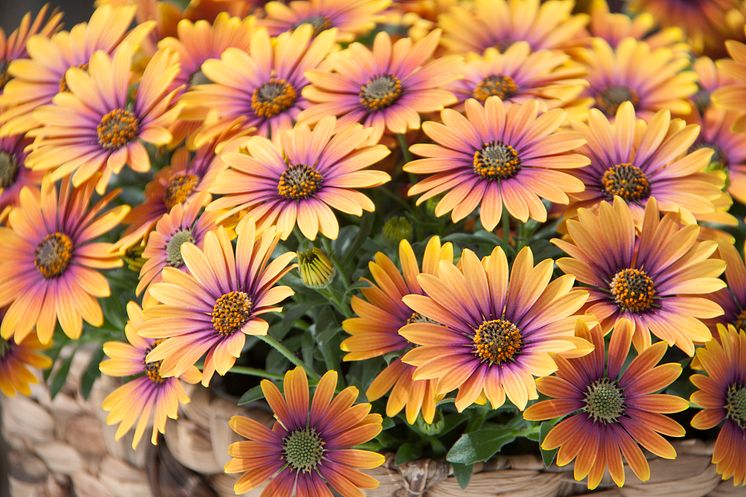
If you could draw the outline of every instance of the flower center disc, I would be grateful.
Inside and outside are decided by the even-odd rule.
[[[97,127],[98,139],[100,145],[104,148],[109,150],[118,149],[135,139],[139,130],[139,125],[137,119],[133,113],[127,110],[119,108],[111,111],[103,116]]]
[[[733,383],[728,389],[726,400],[726,417],[737,424],[742,428],[746,428],[746,386],[741,386]]]
[[[183,204],[194,191],[198,182],[197,176],[190,174],[184,174],[182,175],[175,175],[170,178],[163,196],[163,200],[164,204],[169,210],[177,204]]]
[[[271,118],[290,108],[296,100],[297,96],[296,90],[285,79],[273,79],[254,90],[252,95],[251,104],[253,110],[256,115],[263,118]]]
[[[166,380],[160,376],[160,367],[163,361],[149,362],[145,361],[145,371],[147,376],[151,382],[158,384],[162,383]],[[145,354],[146,358],[148,354],[159,345],[165,341],[165,339],[158,339],[153,342],[151,346],[146,350]]]
[[[72,258],[73,245],[72,241],[67,235],[60,232],[56,232],[46,236],[36,247],[34,262],[35,266],[43,276],[47,279],[58,277],[66,270]]]
[[[513,147],[499,141],[486,144],[480,149],[475,152],[473,158],[473,169],[476,174],[485,179],[494,181],[497,180],[506,180],[512,178],[517,175],[521,168],[521,161],[517,152]]]
[[[313,33],[315,37],[322,32],[333,27],[331,20],[325,16],[321,15],[312,15],[300,21],[293,25],[293,29],[297,28],[304,24],[310,24],[314,29]]]
[[[69,91],[66,81],[66,75],[67,69],[65,71],[60,79],[58,84],[58,88],[60,93]],[[88,71],[88,63],[84,63],[71,67],[76,67],[85,71]]]
[[[314,428],[306,428],[292,432],[283,441],[283,456],[286,463],[294,470],[307,473],[313,471],[319,464],[323,458],[325,450],[324,448],[325,442]]]
[[[302,164],[296,164],[288,167],[281,175],[277,188],[279,195],[289,200],[293,200],[306,199],[312,196],[320,189],[323,179],[322,175],[313,167]]]
[[[627,163],[610,166],[604,173],[602,179],[602,183],[606,197],[610,200],[617,196],[621,197],[626,201],[639,201],[648,198],[650,194],[650,186],[649,181],[645,173],[639,167]]]
[[[10,351],[11,347],[11,342],[5,340],[1,338],[0,339],[0,360],[2,360],[7,354]]]
[[[517,326],[508,320],[500,319],[483,322],[476,330],[473,338],[474,352],[480,359],[493,365],[500,365],[512,361],[521,350],[523,343],[522,336]]]
[[[605,377],[595,381],[589,385],[586,390],[584,411],[595,421],[607,424],[615,422],[624,414],[625,408],[625,400],[623,392],[616,382]]]
[[[0,152],[0,188],[7,188],[15,182],[19,169],[19,167],[15,155],[7,152]]]
[[[746,309],[744,309],[737,315],[734,322],[732,323],[734,326],[738,331],[742,330],[746,330]]]
[[[245,292],[237,291],[232,291],[219,297],[214,305],[211,317],[213,326],[216,332],[222,336],[229,336],[238,331],[250,319],[252,308],[252,302],[249,296]]]
[[[402,96],[402,86],[400,81],[395,75],[382,75],[370,79],[366,84],[361,87],[359,94],[360,103],[367,109],[371,111],[380,110],[387,108],[394,104]]]
[[[483,102],[490,96],[497,96],[502,100],[508,99],[516,94],[518,88],[516,83],[510,76],[504,75],[494,75],[484,78],[474,89],[472,95],[475,98]]]
[[[636,313],[642,313],[652,308],[654,304],[655,294],[655,286],[653,280],[646,274],[644,270],[628,268],[615,273],[610,285],[610,290],[615,302],[621,309]]]
[[[166,254],[167,264],[172,267],[181,267],[184,263],[180,250],[181,246],[185,243],[195,243],[195,239],[193,238],[191,230],[186,229],[175,232],[166,244]]]
[[[639,99],[635,91],[627,87],[621,86],[611,86],[606,89],[598,93],[595,98],[596,107],[600,109],[607,117],[615,117],[618,108],[623,102],[630,101],[635,107],[639,103]]]

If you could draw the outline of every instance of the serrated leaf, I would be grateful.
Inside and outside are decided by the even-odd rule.
[[[260,384],[246,391],[240,398],[237,403],[238,406],[242,406],[256,401],[264,397],[263,395]]]
[[[468,465],[455,463],[451,465],[456,479],[462,489],[465,489],[468,485],[472,476],[473,470],[473,465]]]
[[[81,377],[80,392],[82,397],[87,400],[94,384],[101,374],[99,367],[99,365],[104,356],[103,347],[99,346],[92,356]]]
[[[51,379],[50,386],[50,395],[53,400],[64,385],[68,376],[73,359],[77,349],[72,349],[70,355],[64,358]]]
[[[499,452],[503,446],[515,440],[516,436],[515,431],[505,428],[486,428],[463,434],[450,449],[446,457],[447,461],[452,463],[467,464],[472,464],[486,461]]]

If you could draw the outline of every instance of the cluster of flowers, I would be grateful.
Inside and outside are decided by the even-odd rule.
[[[236,363],[261,341],[296,367],[285,374],[282,393],[273,381],[284,377],[267,371],[260,389],[277,417],[271,429],[249,418],[235,417],[230,426],[246,440],[233,444],[227,472],[243,474],[234,487],[241,494],[270,480],[265,496],[357,496],[378,482],[361,471],[382,465],[384,456],[358,447],[381,434],[385,420],[370,403],[356,403],[360,386],[371,403],[385,398],[385,417],[430,424],[447,408],[462,412],[477,404],[497,410],[509,401],[527,421],[559,420],[541,441],[562,466],[574,461],[574,476],[595,489],[606,472],[621,487],[625,478],[623,460],[641,481],[651,476],[643,448],[665,459],[677,456],[667,437],[683,437],[686,429],[669,414],[700,407],[690,426],[702,430],[720,428],[712,459],[723,478],[746,483],[746,265],[735,246],[746,189],[746,47],[746,11],[739,1],[636,0],[629,15],[611,12],[605,1],[540,0],[300,0],[259,4],[246,0],[205,0],[184,6],[158,1],[101,0],[90,20],[62,31],[60,14],[44,9],[8,36],[0,32],[0,303],[0,388],[4,394],[29,393],[37,370],[52,365],[44,350],[57,340],[116,338],[103,345],[102,374],[127,380],[102,403],[120,437],[133,430],[135,447],[151,424],[153,444],[188,398],[186,384],[210,385],[214,377],[237,371]],[[318,362],[274,336],[271,325],[302,288],[318,292],[341,323],[336,341],[314,335],[328,369],[317,374]],[[113,275],[135,271],[138,276],[124,326],[107,335],[101,300],[112,296]],[[379,242],[360,228],[355,250],[340,261],[332,243],[360,217],[380,220]],[[343,388],[346,365],[333,372],[341,348],[345,360],[378,364],[374,381]],[[696,389],[689,400],[664,392],[681,374],[684,363]],[[312,335],[301,312],[296,333]]]

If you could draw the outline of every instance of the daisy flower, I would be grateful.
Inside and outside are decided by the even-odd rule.
[[[265,27],[271,36],[277,36],[286,31],[291,31],[303,24],[310,24],[313,28],[315,36],[326,30],[332,28],[337,28],[337,40],[343,42],[351,42],[359,35],[365,34],[373,29],[377,21],[382,19],[381,12],[391,4],[391,0],[295,0],[288,3],[277,1],[270,1],[264,5],[265,17],[258,21],[259,25]]]
[[[573,195],[573,210],[578,207],[591,207],[604,200],[611,201],[617,195],[628,203],[637,221],[642,220],[645,205],[651,197],[655,197],[661,210],[667,212],[689,211],[695,216],[711,213],[715,210],[715,202],[722,194],[723,178],[717,174],[704,172],[710,161],[713,151],[707,147],[689,151],[698,138],[700,127],[696,125],[688,125],[680,119],[672,119],[669,110],[660,110],[645,122],[630,102],[624,102],[618,109],[612,121],[596,108],[591,110],[588,123],[574,122],[572,127],[581,134],[588,143],[577,151],[590,158],[590,166],[573,172],[586,186],[584,191]]]
[[[730,75],[724,73],[710,57],[699,57],[693,62],[693,67],[698,77],[698,91],[691,98],[693,103],[700,114],[704,114],[707,109],[713,107],[712,94],[720,88],[734,84],[736,80]]]
[[[44,37],[48,37],[59,29],[63,13],[55,11],[49,12],[49,5],[45,4],[33,19],[30,12],[24,15],[17,29],[7,35],[4,30],[0,27],[0,95],[11,77],[8,71],[11,62],[18,59],[28,57],[26,46],[28,39],[37,34]]]
[[[105,191],[113,174],[118,174],[126,164],[137,173],[150,170],[150,159],[144,144],[164,145],[172,141],[168,128],[178,116],[179,108],[171,105],[176,90],[168,90],[179,69],[173,53],[165,50],[156,53],[145,68],[133,103],[128,101],[128,96],[133,52],[129,45],[122,45],[111,58],[101,50],[91,56],[88,73],[78,68],[72,68],[66,75],[69,91],[55,97],[52,105],[42,106],[33,113],[42,125],[28,133],[36,138],[26,162],[33,170],[50,171],[49,178],[52,182],[72,174],[73,186],[79,186],[98,172],[102,172],[96,187],[98,194]]]
[[[33,171],[26,166],[26,147],[32,142],[21,135],[17,135],[10,137],[0,137],[0,213],[8,206],[17,205],[20,192],[25,186],[34,189],[39,189],[44,173],[37,171]]]
[[[576,58],[588,68],[588,85],[583,95],[594,99],[595,107],[601,110],[608,118],[614,118],[621,103],[629,100],[636,108],[640,117],[648,120],[657,111],[665,109],[676,115],[687,115],[691,110],[691,105],[688,100],[697,90],[697,74],[687,69],[691,63],[689,58],[681,55],[668,48],[652,48],[648,43],[630,38],[623,39],[615,49],[605,40],[594,37],[589,48],[581,48],[574,51]]]
[[[0,306],[8,306],[0,328],[0,333],[5,340],[12,336],[20,343],[35,329],[41,343],[50,343],[57,322],[68,337],[76,340],[81,334],[83,320],[96,327],[103,325],[102,311],[97,299],[111,295],[107,279],[98,271],[122,266],[122,262],[109,243],[96,242],[97,238],[115,228],[128,211],[128,206],[119,206],[103,212],[105,208],[118,192],[112,191],[89,208],[89,204],[93,193],[93,183],[88,183],[74,190],[68,182],[63,182],[58,193],[53,183],[44,184],[40,193],[24,187],[19,196],[19,205],[10,212],[8,226],[0,228],[0,278],[5,282],[0,289]]]
[[[447,12],[439,16],[438,23],[444,33],[442,44],[452,53],[474,52],[481,53],[492,46],[503,52],[514,43],[520,41],[528,42],[532,50],[549,49],[558,49],[576,46],[584,34],[588,16],[584,14],[572,15],[575,2],[571,0],[550,0],[542,2],[538,0],[476,0],[472,3],[456,4]]]
[[[61,92],[67,91],[66,72],[71,68],[87,69],[91,57],[98,49],[111,54],[121,43],[126,42],[136,47],[153,27],[151,22],[141,24],[128,32],[135,14],[135,6],[120,7],[102,6],[93,13],[88,23],[81,23],[75,26],[69,31],[62,31],[50,37],[39,35],[30,37],[26,45],[29,57],[13,61],[8,68],[9,75],[13,78],[5,87],[0,99],[0,125],[0,134],[5,136],[24,133],[42,124],[34,118],[33,111],[40,106],[51,103],[54,96]]]
[[[724,480],[733,478],[733,485],[743,485],[746,481],[746,335],[743,329],[737,330],[731,324],[727,327],[718,325],[718,340],[712,340],[697,350],[697,358],[703,374],[695,374],[689,377],[698,390],[691,395],[691,403],[704,408],[691,419],[691,426],[700,430],[712,429],[720,425],[720,430],[715,442],[712,460],[717,472]]]
[[[579,481],[588,477],[588,487],[595,490],[607,470],[616,485],[622,487],[625,481],[624,461],[642,482],[650,479],[650,467],[640,446],[665,459],[675,459],[675,449],[663,436],[684,437],[685,429],[666,415],[686,410],[689,402],[676,396],[658,393],[669,385],[681,374],[682,368],[677,362],[658,365],[667,350],[666,344],[660,342],[643,351],[625,367],[635,326],[629,320],[623,319],[618,322],[607,349],[601,328],[580,327],[579,335],[595,344],[593,352],[583,357],[569,359],[559,356],[554,356],[559,368],[556,375],[538,379],[537,386],[540,392],[550,398],[530,406],[524,413],[524,419],[536,421],[565,418],[548,432],[542,444],[544,450],[557,449],[557,465],[564,466],[575,460],[573,477]]]
[[[483,55],[469,54],[462,71],[463,78],[456,81],[449,86],[461,104],[469,98],[474,98],[484,103],[489,96],[498,96],[501,100],[522,103],[532,99],[540,99],[547,108],[564,107],[579,96],[586,84],[584,80],[585,69],[577,63],[570,62],[570,55],[547,50],[532,52],[527,42],[517,42],[501,54],[496,48],[488,48]]]
[[[452,222],[459,222],[480,206],[480,220],[485,229],[491,231],[499,222],[503,207],[514,217],[525,222],[530,218],[543,222],[548,218],[542,198],[561,204],[569,203],[568,192],[581,192],[584,187],[582,182],[563,170],[585,167],[589,158],[572,152],[586,142],[578,133],[560,128],[566,120],[566,112],[560,109],[539,112],[540,103],[535,98],[520,104],[505,104],[497,97],[490,97],[483,106],[474,98],[465,102],[465,116],[449,108],[441,113],[442,124],[437,122],[425,122],[422,130],[436,144],[416,144],[410,147],[411,152],[424,158],[407,163],[403,169],[409,173],[429,175],[409,189],[409,196],[424,194],[417,201],[417,205],[445,192],[435,208],[435,216],[441,216],[451,211]]]
[[[32,369],[41,370],[48,368],[52,365],[52,360],[41,352],[48,347],[42,345],[35,335],[30,335],[18,343],[0,338],[0,392],[7,397],[12,397],[19,393],[26,396],[31,395],[30,385],[38,383],[39,379]]]
[[[249,17],[243,19],[232,17],[226,12],[221,12],[215,19],[212,24],[205,20],[191,21],[183,18],[177,25],[177,36],[164,38],[159,43],[159,49],[169,49],[178,54],[179,66],[179,71],[173,81],[173,87],[189,88],[194,85],[206,82],[205,76],[201,73],[201,66],[206,60],[220,57],[224,51],[230,48],[236,48],[243,51],[248,51],[254,28],[255,18]]]
[[[181,258],[188,271],[166,266],[162,272],[162,281],[151,285],[148,292],[158,302],[146,308],[147,319],[138,332],[142,337],[164,340],[147,355],[148,362],[162,361],[159,372],[164,377],[179,376],[192,367],[204,356],[203,385],[207,387],[216,370],[221,375],[225,375],[241,354],[247,335],[266,335],[269,324],[259,316],[269,312],[279,312],[282,308],[278,304],[294,293],[288,286],[276,286],[277,282],[295,266],[290,264],[296,254],[288,251],[270,262],[270,258],[279,240],[279,236],[273,227],[258,233],[252,219],[248,218],[237,229],[238,236],[235,250],[224,227],[205,234],[202,249],[189,242],[181,244]]]
[[[379,252],[369,266],[373,281],[365,280],[370,287],[360,289],[364,298],[352,296],[351,307],[356,316],[345,320],[342,325],[344,330],[351,335],[342,342],[341,349],[346,352],[344,361],[360,361],[410,349],[412,344],[398,332],[406,325],[417,322],[428,323],[427,319],[412,311],[401,299],[408,294],[422,294],[423,290],[417,280],[419,274],[436,274],[440,260],[453,263],[453,246],[449,243],[441,244],[438,237],[431,237],[425,249],[421,266],[409,242],[402,239],[399,245],[399,258],[401,269],[387,256]],[[435,414],[436,401],[440,398],[435,394],[435,382],[430,380],[413,380],[414,366],[403,363],[398,356],[390,362],[371,384],[366,393],[368,400],[375,401],[390,392],[385,412],[388,417],[394,417],[406,407],[407,422],[414,423],[421,410],[424,422],[432,424]]]
[[[660,216],[656,200],[650,197],[645,210],[642,225],[638,233],[632,209],[619,197],[615,197],[613,204],[603,201],[597,209],[579,209],[577,220],[567,220],[568,240],[553,239],[552,242],[570,256],[558,259],[557,264],[563,272],[576,276],[577,280],[589,286],[590,296],[586,310],[600,321],[605,331],[610,330],[620,318],[629,318],[634,324],[634,345],[639,352],[651,345],[651,332],[661,340],[678,347],[690,356],[694,354],[694,342],[707,342],[712,335],[702,320],[720,316],[724,313],[720,306],[705,297],[725,287],[725,283],[717,277],[725,270],[725,261],[710,257],[717,248],[717,241],[697,241],[700,229],[696,224],[681,226],[673,215]]]
[[[225,153],[222,158],[229,167],[217,177],[209,192],[224,195],[208,205],[208,211],[225,209],[224,217],[244,210],[262,226],[276,225],[282,238],[286,239],[297,225],[305,237],[313,241],[319,233],[334,240],[337,236],[340,227],[331,208],[360,217],[364,211],[372,212],[375,206],[371,200],[356,189],[378,187],[391,179],[386,172],[365,170],[391,153],[384,145],[368,146],[371,129],[358,124],[341,127],[332,115],[320,121],[311,131],[306,124],[299,124],[279,137],[281,147],[263,137],[250,137],[241,144],[241,151]]]
[[[629,6],[632,11],[647,11],[662,25],[683,29],[696,52],[708,48],[713,48],[727,38],[727,18],[729,12],[740,9],[739,0],[633,0]]]
[[[235,48],[226,49],[220,58],[206,61],[202,66],[202,72],[210,83],[197,85],[184,95],[183,100],[187,108],[188,118],[205,118],[212,112],[214,119],[204,125],[219,131],[227,124],[240,117],[244,118],[243,125],[246,129],[255,128],[260,135],[277,140],[281,131],[292,128],[300,112],[308,106],[308,101],[302,94],[302,90],[308,83],[305,73],[319,65],[335,45],[336,29],[327,30],[314,37],[312,26],[305,24],[291,32],[283,33],[275,39],[271,38],[266,29],[259,29],[253,34],[248,52]]]
[[[134,428],[132,448],[136,449],[147,427],[152,425],[151,443],[157,445],[159,432],[164,434],[168,418],[177,419],[179,406],[190,402],[181,380],[191,383],[198,383],[202,375],[196,367],[189,368],[179,378],[175,377],[165,378],[160,375],[160,363],[146,361],[146,355],[157,345],[157,341],[139,336],[138,332],[145,319],[141,308],[135,302],[128,302],[127,311],[129,319],[125,327],[125,334],[128,343],[116,342],[108,342],[103,345],[103,350],[108,358],[101,362],[100,369],[103,374],[112,377],[126,377],[131,379],[108,395],[102,403],[102,408],[109,413],[106,420],[109,425],[119,424],[115,437],[117,441]]]
[[[352,448],[371,440],[382,431],[382,419],[380,415],[370,413],[371,405],[367,403],[357,404],[358,390],[351,385],[335,395],[338,374],[332,370],[323,375],[311,399],[306,372],[299,367],[285,374],[283,385],[284,396],[274,384],[267,380],[261,381],[261,388],[270,407],[274,411],[276,419],[271,429],[250,418],[235,415],[229,422],[232,429],[245,440],[230,444],[229,451],[232,459],[225,467],[225,473],[243,473],[234,486],[235,494],[243,494],[272,479],[259,495],[264,497],[319,496],[331,496],[333,491],[343,497],[357,497],[364,494],[360,490],[378,488],[378,480],[360,471],[381,467],[385,459],[381,454]]]
[[[375,129],[370,142],[377,143],[385,131],[401,134],[420,127],[420,113],[436,112],[456,102],[453,94],[441,87],[459,78],[460,57],[454,56],[431,59],[440,38],[440,30],[435,30],[417,43],[406,37],[393,43],[388,33],[380,32],[375,37],[372,50],[360,43],[352,43],[346,50],[333,54],[321,69],[308,71],[307,76],[312,85],[304,89],[303,96],[313,103],[301,114],[298,120],[315,123],[325,116],[334,115],[338,117],[341,124],[361,123]]]
[[[717,66],[719,73],[724,77],[729,79],[723,85],[712,93],[712,100],[718,107],[738,113],[741,117],[736,123],[737,131],[743,131],[746,126],[746,115],[743,114],[743,110],[746,103],[746,81],[743,77],[744,71],[746,71],[746,44],[730,40],[726,42],[726,46],[731,58],[718,61]]]
[[[717,324],[732,325],[738,330],[746,330],[746,263],[736,247],[732,241],[721,240],[718,244],[717,256],[725,262],[726,266],[724,276],[727,286],[710,295],[709,298],[722,307],[724,313],[716,318],[706,321],[712,332],[717,331]]]
[[[576,314],[589,296],[585,290],[573,289],[574,277],[565,275],[551,282],[554,262],[547,258],[534,266],[533,254],[528,246],[519,252],[509,273],[507,259],[501,247],[496,247],[490,255],[481,260],[469,249],[463,251],[459,266],[444,260],[439,261],[437,274],[420,274],[416,278],[424,293],[404,296],[403,301],[422,319],[405,325],[399,334],[418,346],[405,354],[401,361],[416,366],[413,380],[437,380],[436,393],[445,394],[458,388],[454,406],[461,412],[484,395],[494,410],[504,404],[506,396],[522,411],[529,400],[538,398],[533,376],[547,376],[558,368],[550,352],[577,354],[588,353],[587,342],[576,338],[574,333],[576,321],[583,318]]]
[[[160,281],[163,268],[172,267],[179,269],[184,268],[184,261],[181,255],[181,245],[188,242],[202,248],[206,233],[217,228],[215,213],[200,213],[204,200],[199,200],[186,204],[176,204],[168,213],[163,215],[158,221],[153,232],[149,234],[142,256],[145,261],[140,271],[136,295],[138,295],[152,283]]]
[[[592,36],[604,39],[611,47],[615,48],[626,38],[632,38],[646,42],[653,49],[668,48],[678,54],[686,55],[689,50],[683,31],[677,26],[659,29],[656,23],[656,19],[648,12],[643,12],[637,15],[631,16],[625,13],[610,11],[607,0],[593,0],[591,4],[588,31]]]

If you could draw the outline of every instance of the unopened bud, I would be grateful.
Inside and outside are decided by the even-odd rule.
[[[402,240],[411,241],[413,236],[413,227],[410,221],[406,217],[400,216],[395,216],[388,219],[383,226],[383,235],[385,240],[388,244],[396,246]]]
[[[302,280],[307,287],[317,289],[324,288],[330,285],[336,275],[336,270],[330,258],[320,249],[316,248],[298,253],[299,269],[300,275]]]

